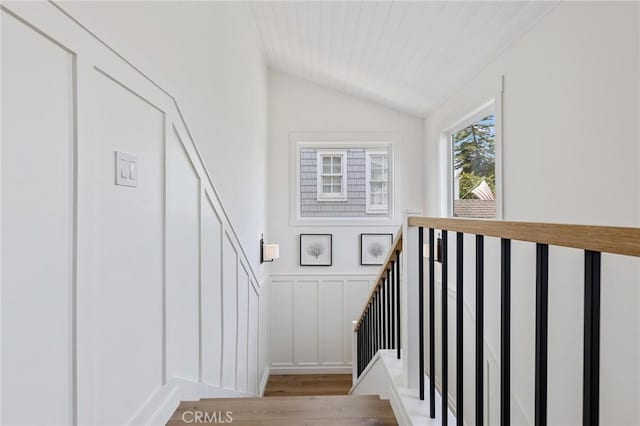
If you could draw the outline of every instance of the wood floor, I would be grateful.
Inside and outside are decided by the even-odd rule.
[[[261,426],[387,426],[398,425],[388,400],[380,400],[377,395],[365,396],[347,395],[351,385],[351,375],[276,375],[270,377],[264,398],[216,398],[182,402],[167,424],[173,426],[192,424],[214,424],[227,423],[236,425]]]
[[[265,397],[280,396],[347,395],[352,385],[352,376],[349,374],[328,374],[324,375],[271,375],[267,384],[264,395]]]

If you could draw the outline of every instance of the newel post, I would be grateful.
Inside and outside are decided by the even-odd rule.
[[[401,290],[401,342],[402,374],[403,384],[412,389],[419,389],[419,355],[420,351],[419,342],[419,307],[418,303],[419,297],[418,274],[418,227],[408,227],[408,217],[413,216],[422,216],[422,210],[405,210],[403,214],[403,254],[401,258],[401,280],[400,284]]]
[[[358,352],[358,334],[356,330],[356,325],[358,324],[358,320],[354,320],[352,323],[352,385],[356,383],[358,377],[359,359],[360,354]]]

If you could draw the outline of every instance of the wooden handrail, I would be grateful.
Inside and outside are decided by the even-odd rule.
[[[467,219],[421,217],[409,217],[409,226],[415,226],[508,239],[608,253],[640,257],[640,228],[541,223]]]
[[[369,303],[372,299],[375,293],[382,284],[384,275],[385,273],[390,267],[391,262],[395,260],[396,253],[402,250],[403,237],[402,233],[402,229],[401,227],[394,239],[393,243],[374,282],[374,286],[372,287],[366,300],[357,318],[357,323],[354,328],[356,332],[359,328],[361,321]]]

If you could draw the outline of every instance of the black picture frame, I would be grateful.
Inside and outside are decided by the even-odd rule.
[[[332,266],[333,252],[333,234],[315,234],[299,234],[299,266],[323,266],[328,267]],[[328,260],[321,262],[309,262],[309,255],[306,256],[302,253],[306,243],[304,239],[317,237],[318,241],[321,238],[328,238]],[[324,255],[323,258],[327,258]],[[317,258],[320,254],[316,256]]]
[[[390,233],[360,233],[360,266],[379,266],[383,265],[384,260],[388,251],[393,243],[394,236]],[[384,252],[385,256],[380,255],[379,263],[376,261],[365,260],[365,237],[389,237],[389,244],[386,251]]]

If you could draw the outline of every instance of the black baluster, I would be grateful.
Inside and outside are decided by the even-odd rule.
[[[435,418],[435,334],[435,271],[434,264],[435,260],[434,255],[434,229],[430,228],[429,231],[429,311],[429,380],[430,384],[429,395],[430,418]]]
[[[535,417],[534,422],[536,426],[546,426],[547,422],[547,364],[548,342],[548,245],[544,244],[536,244],[536,331],[535,354]]]
[[[383,296],[382,294],[383,284],[379,283],[378,291],[377,304],[378,326],[378,351],[384,347],[383,340],[383,319],[382,302]]]
[[[395,278],[396,286],[396,327],[397,349],[397,359],[401,359],[401,322],[400,303],[401,305],[400,296],[400,253],[399,250],[396,254],[396,264],[395,262],[396,270],[396,274]]]
[[[379,299],[378,303],[379,317],[379,326],[380,324],[379,332],[380,342],[379,349],[385,349],[384,328],[384,301],[385,297],[384,292],[384,278],[381,279],[379,286]]]
[[[364,330],[361,323],[359,330],[359,335],[358,356],[358,375],[359,377],[362,372],[364,362],[364,358],[363,355],[365,343],[364,342]]]
[[[361,331],[359,327],[356,333],[356,340],[357,356],[356,360],[357,364],[356,366],[357,376],[361,375],[360,374],[361,364]]]
[[[391,348],[394,349],[396,348],[395,331],[395,301],[396,297],[395,278],[395,261],[392,261],[391,264],[389,276],[390,292],[391,297],[390,304],[390,313],[389,311],[390,319],[390,334]]]
[[[363,368],[364,362],[364,355],[366,348],[366,331],[364,327],[364,325],[365,313],[361,318],[361,322],[359,326],[361,331],[362,331],[361,340],[362,343],[361,350],[359,353],[360,362],[359,375],[361,374]]]
[[[378,347],[378,343],[377,320],[377,290],[374,294],[374,297],[372,307],[372,319],[373,325],[372,330],[374,334],[374,344],[373,348],[372,357],[373,359],[373,357],[377,351]]]
[[[506,426],[510,425],[510,321],[511,311],[510,307],[511,293],[511,241],[508,239],[501,239],[501,347],[500,408],[500,422],[501,426]]]
[[[419,227],[418,232],[418,284],[418,309],[419,319],[418,317],[419,325],[419,396],[420,400],[424,400],[424,300],[423,287],[424,273],[423,250],[424,231],[423,227]]]
[[[463,425],[463,371],[463,311],[464,307],[463,300],[463,250],[464,234],[459,232],[456,235],[456,425]]]
[[[369,304],[368,321],[368,340],[369,340],[367,360],[367,364],[369,363],[372,357],[374,345],[373,319],[373,304],[372,299]]]
[[[364,359],[363,366],[363,371],[364,369],[368,363],[368,357],[370,341],[369,338],[368,313],[368,307],[367,305],[365,316],[363,322],[364,330],[364,337],[365,341],[363,359]]]
[[[368,342],[367,353],[366,359],[367,357],[367,364],[369,363],[371,354],[372,353],[373,341],[372,324],[371,320],[372,316],[371,307],[371,300],[369,303],[367,318],[367,338]]]
[[[483,408],[483,356],[484,338],[483,334],[484,312],[484,242],[484,237],[481,235],[476,235],[476,390],[476,426],[483,426],[484,411]]]
[[[599,392],[600,348],[600,297],[601,275],[601,252],[585,250],[584,311],[584,345],[583,368],[583,426],[597,426],[599,422]]]
[[[385,318],[386,322],[386,345],[387,349],[392,348],[391,331],[391,300],[390,279],[390,275],[388,267],[386,270],[386,279],[385,281],[386,287],[385,291],[386,295],[386,314]]]
[[[442,415],[441,426],[447,426],[448,420],[448,234],[446,230],[442,230],[442,258],[441,256],[442,266],[441,291],[442,295],[441,299],[442,307],[441,317],[442,331],[442,360],[441,387],[442,385],[441,400]]]

